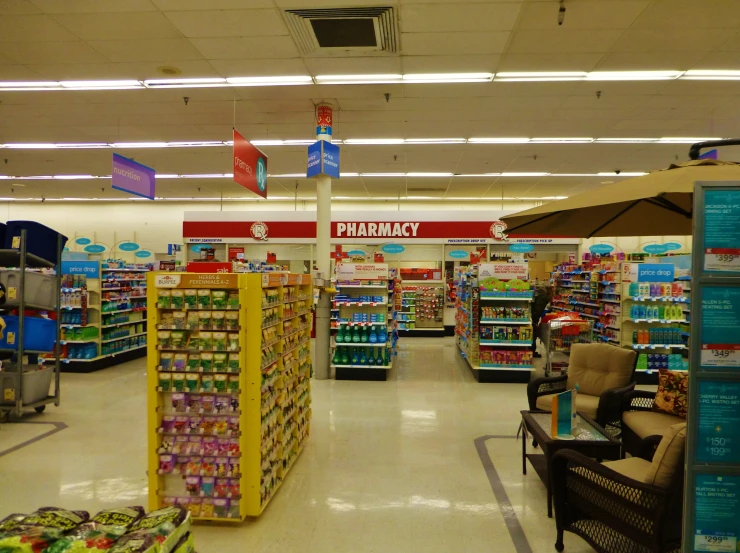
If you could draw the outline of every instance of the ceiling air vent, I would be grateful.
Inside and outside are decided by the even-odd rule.
[[[359,53],[365,52],[375,54],[382,52],[391,54],[398,52],[398,44],[394,9],[390,7],[373,7],[363,8],[302,9],[287,10],[282,13],[290,32],[298,47],[304,55],[312,54],[321,55],[346,55],[347,50]]]

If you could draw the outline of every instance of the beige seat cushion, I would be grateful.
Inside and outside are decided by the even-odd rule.
[[[583,414],[592,419],[597,418],[597,414],[599,402],[599,397],[590,396],[582,393],[577,393],[576,398],[576,408],[577,412]],[[537,408],[543,411],[552,412],[552,403],[553,397],[557,394],[548,394],[537,398],[536,405]]]
[[[571,389],[578,385],[580,393],[598,397],[607,390],[626,386],[630,383],[635,364],[636,352],[608,344],[573,344],[571,348],[568,370],[567,389]]]
[[[645,482],[651,470],[651,463],[641,458],[633,457],[615,461],[604,462],[603,465],[627,477],[640,482]]]
[[[639,438],[643,439],[655,435],[664,435],[667,430],[672,426],[681,423],[685,423],[685,419],[664,413],[648,411],[627,411],[622,414],[623,424],[633,431]]]
[[[664,488],[669,487],[673,481],[676,471],[681,469],[683,464],[686,435],[686,423],[684,422],[670,427],[663,437],[650,464],[650,470],[644,481],[649,484]]]

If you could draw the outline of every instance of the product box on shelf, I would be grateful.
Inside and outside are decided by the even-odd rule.
[[[187,505],[195,519],[239,521],[248,516],[259,516],[274,495],[302,449],[310,427],[310,342],[312,289],[310,275],[278,273],[162,273],[149,275],[148,286],[149,303],[153,306],[148,313],[149,345],[149,473],[150,507],[155,508],[168,502]]]

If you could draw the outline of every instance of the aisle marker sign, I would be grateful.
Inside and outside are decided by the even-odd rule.
[[[155,194],[155,170],[126,157],[113,153],[112,160],[112,188],[132,194],[154,200]]]
[[[324,140],[320,140],[309,146],[308,145],[307,168],[306,177],[311,178],[323,174],[335,179],[339,179],[340,175],[340,150],[338,146]]]
[[[267,156],[261,151],[244,138],[241,134],[234,130],[233,135],[233,168],[234,182],[251,191],[267,199]]]

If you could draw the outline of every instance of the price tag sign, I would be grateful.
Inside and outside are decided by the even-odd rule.
[[[740,272],[740,249],[726,248],[705,248],[704,265],[704,270],[708,271],[723,272]]]
[[[735,553],[736,549],[737,539],[735,536],[698,534],[695,536],[694,551],[699,552],[726,553]]]
[[[701,363],[702,367],[736,368],[740,367],[740,345],[721,345],[703,344],[701,352]]]

